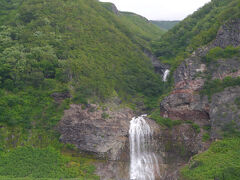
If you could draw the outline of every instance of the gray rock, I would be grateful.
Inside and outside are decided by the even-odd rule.
[[[240,106],[235,102],[237,98],[240,98],[240,87],[233,87],[227,88],[222,92],[213,95],[210,103],[206,96],[201,97],[199,93],[208,80],[219,79],[223,79],[228,76],[235,78],[240,76],[240,62],[238,57],[225,59],[219,59],[214,62],[208,64],[204,63],[203,59],[209,51],[211,49],[217,46],[224,48],[230,45],[235,46],[240,46],[240,19],[231,21],[222,26],[219,31],[215,40],[206,46],[199,48],[188,58],[181,63],[174,73],[174,87],[172,91],[168,96],[164,98],[160,104],[160,111],[162,116],[185,122],[185,120],[191,120],[201,128],[199,133],[195,133],[190,124],[182,124],[173,128],[172,130],[166,130],[161,132],[161,140],[159,140],[164,148],[163,151],[165,155],[165,162],[168,168],[165,179],[173,180],[178,179],[178,170],[195,154],[202,152],[208,148],[212,140],[220,138],[229,130],[233,132],[240,130]],[[211,125],[211,138],[209,142],[203,142],[202,138],[204,133],[207,133],[202,127],[207,125]]]
[[[144,54],[150,59],[156,73],[161,74],[163,77],[164,72],[168,69],[170,68],[170,66],[166,64],[161,63],[159,59],[153,54],[152,53],[151,51],[144,49]]]
[[[217,36],[213,43],[214,46],[218,46],[224,48],[228,46],[232,46],[237,47],[235,46],[240,46],[240,19],[235,19],[237,20],[232,20],[223,25],[220,29],[217,34]]]
[[[56,92],[52,94],[51,93],[51,97],[53,97],[55,101],[59,103],[63,101],[63,100],[71,97],[71,96],[69,92]]]
[[[85,108],[80,105],[72,104],[69,110],[64,111],[64,116],[60,122],[58,128],[61,135],[60,140],[65,143],[70,143],[75,145],[79,150],[97,155],[97,157],[109,159],[113,160],[126,159],[129,153],[124,151],[125,146],[128,141],[128,137],[129,123],[131,119],[134,115],[130,109],[124,108],[120,108],[112,110],[110,107],[102,108],[96,105],[92,104]]]
[[[222,92],[213,95],[212,100],[210,111],[211,125],[212,129],[211,130],[211,136],[214,138],[220,138],[222,137],[224,132],[222,131],[227,131],[229,130],[225,128],[231,128],[230,131],[239,130],[240,130],[240,108],[238,104],[236,104],[235,100],[240,97],[240,86],[236,87],[233,87],[227,88]]]

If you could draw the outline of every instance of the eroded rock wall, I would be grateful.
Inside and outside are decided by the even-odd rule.
[[[97,105],[91,104],[87,106],[72,104],[69,109],[65,111],[64,116],[61,121],[59,125],[59,130],[61,134],[60,140],[65,143],[74,144],[79,150],[91,153],[96,155],[97,157],[105,159],[114,160],[127,159],[129,153],[123,151],[128,140],[129,123],[132,117],[134,116],[133,111],[127,108],[120,108],[112,110],[110,107],[101,107]]]
[[[215,40],[210,44],[195,51],[190,57],[183,61],[174,73],[174,87],[172,91],[168,96],[164,98],[160,105],[161,116],[175,120],[180,120],[182,124],[166,130],[162,134],[162,143],[165,148],[165,160],[170,170],[167,173],[166,180],[171,180],[178,179],[178,170],[194,155],[204,151],[209,147],[210,143],[216,139],[224,137],[224,132],[230,131],[234,133],[234,129],[240,130],[240,87],[238,86],[225,88],[222,92],[214,94],[210,100],[207,96],[199,94],[206,83],[211,80],[217,79],[221,80],[228,76],[233,78],[240,77],[240,57],[235,57],[223,59],[217,59],[213,62],[207,63],[204,59],[206,55],[212,48],[219,47],[224,48],[228,46],[240,47],[240,20],[232,20],[221,27]],[[210,139],[204,142],[203,137],[205,133],[210,133]],[[193,124],[188,124],[189,121],[200,127],[198,132],[193,128]],[[212,129],[207,130],[208,126]]]
[[[202,127],[210,124],[214,121],[216,121],[216,117],[211,114],[216,107],[216,103],[214,103],[217,99],[213,97],[213,101],[209,101],[208,96],[201,96],[200,92],[204,86],[207,81],[215,79],[223,79],[228,76],[235,78],[240,76],[240,57],[235,57],[224,59],[218,59],[217,58],[215,62],[205,63],[204,58],[209,51],[209,50],[217,46],[223,47],[224,48],[230,45],[235,46],[235,47],[240,45],[240,20],[234,20],[227,23],[223,26],[220,29],[215,40],[207,46],[200,48],[196,51],[187,59],[180,65],[174,73],[174,88],[170,95],[165,98],[160,104],[160,108],[162,116],[172,118],[170,119],[186,121],[190,120]],[[231,87],[227,92],[235,92],[232,98],[236,98],[239,90],[234,90]],[[226,99],[228,96],[226,92],[217,97],[227,100]],[[232,116],[231,120],[235,120]],[[213,135],[217,133],[212,132]],[[226,100],[224,103],[228,103]]]

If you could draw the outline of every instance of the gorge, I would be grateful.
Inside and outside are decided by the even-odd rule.
[[[167,31],[160,28],[142,16],[132,13],[119,11],[114,4],[100,2],[96,0],[0,0],[0,179],[7,180],[54,180],[65,179],[88,180],[240,180],[240,25],[240,0],[213,0],[202,7]]]

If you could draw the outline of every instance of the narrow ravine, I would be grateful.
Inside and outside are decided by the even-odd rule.
[[[129,135],[130,147],[130,161],[131,159],[130,166],[130,180],[153,180],[160,179],[160,173],[158,160],[157,156],[152,150],[151,145],[152,147],[152,142],[153,134],[150,127],[144,118],[147,115],[143,115],[136,118],[135,117],[131,120],[130,125]]]

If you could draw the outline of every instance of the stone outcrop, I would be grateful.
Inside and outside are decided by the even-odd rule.
[[[235,130],[240,130],[240,86],[236,86],[238,87],[233,87],[227,88],[222,92],[216,94],[212,97],[210,114],[211,122],[211,136],[216,139],[217,138],[221,138],[224,134],[222,133],[234,133]]]
[[[204,151],[209,147],[210,143],[216,139],[223,137],[224,133],[233,132],[236,130],[240,130],[240,87],[238,86],[225,88],[222,92],[214,94],[210,99],[206,96],[199,94],[207,81],[217,79],[221,80],[228,76],[235,78],[240,77],[240,61],[239,57],[234,57],[226,59],[217,59],[215,62],[205,63],[204,58],[211,49],[218,46],[224,48],[228,46],[240,46],[240,20],[233,20],[222,26],[219,31],[215,40],[207,46],[197,49],[190,57],[183,61],[174,73],[174,87],[171,93],[163,99],[160,105],[160,111],[162,116],[164,117],[182,121],[182,124],[175,127],[171,130],[166,130],[162,132],[162,144],[164,147],[163,151],[165,155],[165,160],[168,167],[167,176],[163,179],[170,180],[178,179],[178,169],[180,168],[194,155]],[[210,133],[210,140],[206,142],[203,142],[203,135],[206,133]],[[199,126],[200,131],[196,132],[191,124],[186,123],[191,122]],[[203,127],[211,127],[211,130],[207,130]]]
[[[213,44],[214,46],[218,46],[224,48],[230,45],[235,47],[240,45],[240,19],[236,19],[228,22],[221,27],[217,34],[217,38],[214,40]]]
[[[129,153],[124,151],[125,146],[128,140],[129,123],[131,119],[134,115],[130,109],[124,108],[114,109],[114,110],[109,107],[102,107],[92,104],[85,107],[81,105],[72,104],[69,109],[64,112],[64,116],[59,124],[58,128],[61,134],[60,140],[65,143],[74,144],[79,150],[90,153],[94,154],[100,158],[114,160],[124,159]]]
[[[115,161],[111,160],[112,161],[101,161],[96,163],[96,173],[100,176],[101,180],[128,180],[129,178],[130,158],[129,156],[125,156],[125,157]],[[161,127],[154,121],[146,117],[145,119],[151,128],[153,132],[153,137],[151,147],[153,152],[156,152],[160,164],[159,165],[162,176],[166,175],[166,170],[167,166],[164,162],[164,155],[162,152],[163,148],[159,142],[162,136],[161,131],[162,133]],[[127,139],[126,145],[124,149],[128,154],[130,153],[129,146],[129,142]]]
[[[130,161],[129,152],[130,152],[129,145],[129,131],[130,121],[136,114],[128,108],[122,108],[119,102],[111,102],[101,106],[94,104],[90,104],[86,106],[74,104],[70,105],[70,109],[64,111],[64,115],[58,126],[58,129],[61,135],[60,140],[64,143],[74,144],[81,153],[85,153],[93,155],[100,160],[95,163],[96,167],[96,173],[100,176],[101,180],[107,180],[111,179],[118,180],[124,180],[129,179],[129,165]],[[161,128],[157,123],[147,117],[146,119],[153,132],[153,137],[152,146],[155,152],[158,152],[160,160],[162,159],[161,155],[162,147],[159,141],[161,134]],[[165,169],[164,162],[162,161],[161,171],[164,175]]]
[[[221,27],[219,31],[215,40],[207,46],[198,49],[187,59],[180,65],[174,73],[174,88],[170,95],[165,98],[161,103],[160,108],[162,116],[171,118],[175,120],[184,120],[182,121],[190,120],[202,127],[211,124],[215,121],[212,115],[213,109],[215,109],[216,104],[210,102],[207,96],[201,96],[199,92],[200,92],[206,82],[210,80],[217,79],[223,79],[228,76],[235,78],[240,76],[240,64],[239,57],[235,57],[226,59],[219,59],[214,62],[207,64],[203,60],[209,50],[217,46],[226,47],[230,45],[235,46],[240,46],[240,20],[234,20],[227,23]],[[226,99],[226,93],[220,98]],[[234,118],[229,118],[232,120]],[[236,94],[234,97],[236,98]]]
[[[56,92],[52,94],[51,93],[51,97],[53,97],[55,101],[55,102],[60,103],[64,100],[71,97],[70,93],[68,92]]]
[[[163,179],[166,180],[174,180],[178,179],[178,175],[179,175],[178,169],[179,169],[186,164],[191,157],[196,154],[202,152],[208,148],[209,144],[210,143],[202,143],[202,134],[197,132],[192,126],[191,124],[181,124],[183,125],[176,126],[171,129],[162,129],[161,132],[161,138],[159,141],[162,145],[162,150],[161,154],[165,156],[163,156],[165,167],[164,175]]]
[[[161,103],[160,107],[161,113],[163,117],[167,117],[176,120],[191,120],[203,126],[209,124],[209,107],[207,98],[201,98],[198,92],[200,91],[204,84],[206,80],[201,77],[196,76],[207,71],[207,67],[206,64],[202,63],[201,58],[194,55],[184,61],[177,69],[174,74],[175,84],[174,89],[169,96],[166,97]]]

